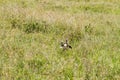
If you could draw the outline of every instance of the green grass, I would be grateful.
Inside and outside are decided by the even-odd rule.
[[[1,42],[0,49],[0,79],[3,80],[119,80],[120,78],[120,48],[120,7],[119,0],[16,0],[0,0],[0,44]],[[68,39],[70,44],[73,48],[70,50],[63,51],[60,47],[60,42],[65,40]]]

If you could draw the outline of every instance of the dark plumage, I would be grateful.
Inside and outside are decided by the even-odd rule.
[[[63,48],[63,50],[66,50],[70,48],[71,49],[73,48],[69,45],[67,39],[65,43],[63,42],[61,42],[61,48]]]

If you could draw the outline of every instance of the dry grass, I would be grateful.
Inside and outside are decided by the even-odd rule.
[[[119,80],[120,70],[120,57],[119,55],[120,51],[119,47],[120,43],[120,36],[119,38],[120,30],[120,14],[119,16],[120,11],[119,0],[74,0],[16,0],[0,0],[0,33],[1,31],[0,38],[0,44],[1,42],[0,49],[0,79],[3,80],[61,80],[100,80],[104,79],[109,80]],[[73,48],[73,50],[63,51],[59,48],[61,40],[65,40],[67,38],[69,42]]]

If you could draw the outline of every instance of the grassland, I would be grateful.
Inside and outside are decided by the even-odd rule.
[[[0,0],[0,44],[1,42],[0,49],[0,80],[120,80],[120,0]],[[68,39],[70,44],[74,48],[71,50],[63,51],[60,48],[60,42],[66,40],[64,39]]]

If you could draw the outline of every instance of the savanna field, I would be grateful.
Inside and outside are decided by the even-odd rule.
[[[120,80],[120,0],[0,0],[0,80]],[[61,41],[65,41],[67,38],[69,43],[72,47],[72,49],[64,50],[60,48]]]

